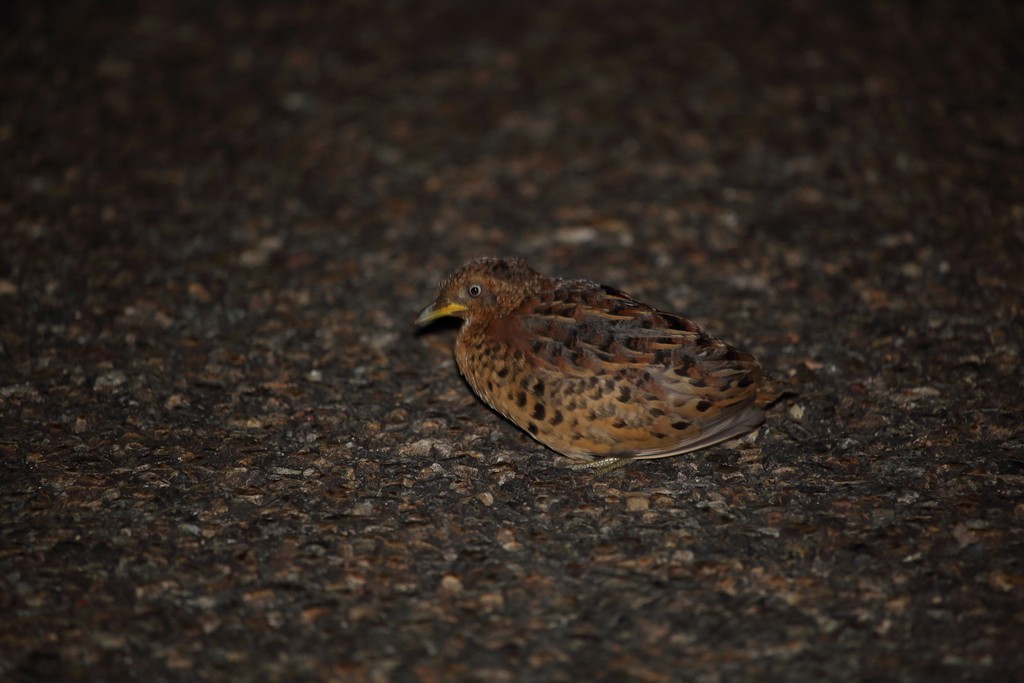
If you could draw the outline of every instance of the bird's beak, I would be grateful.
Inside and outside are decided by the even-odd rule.
[[[437,319],[455,314],[467,310],[467,307],[461,304],[448,302],[440,305],[436,302],[423,310],[415,322],[419,326],[423,326]]]

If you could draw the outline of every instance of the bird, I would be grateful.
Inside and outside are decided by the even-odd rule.
[[[697,324],[682,316],[658,310],[617,289],[588,280],[546,277],[519,258],[482,257],[470,261],[442,279],[436,299],[420,313],[415,323],[421,327],[448,316],[462,320],[455,344],[456,364],[472,390],[485,403],[549,449],[570,459],[573,469],[613,470],[636,460],[660,458],[693,452],[751,432],[764,421],[765,408],[780,396],[755,357],[705,333]]]

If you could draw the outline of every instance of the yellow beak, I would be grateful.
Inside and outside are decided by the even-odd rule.
[[[429,306],[422,311],[416,321],[416,325],[421,326],[428,324],[433,321],[440,318],[450,316],[463,311],[468,310],[466,306],[456,303],[447,303],[440,305],[436,302]]]

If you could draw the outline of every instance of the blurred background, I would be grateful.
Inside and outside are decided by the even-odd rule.
[[[1024,13],[1018,3],[761,1],[679,2],[206,2],[70,0],[62,3],[4,2],[0,12],[0,491],[0,676],[14,680],[559,680],[612,677],[645,680],[1010,680],[1024,662],[1008,644],[1024,633],[1022,328]],[[752,352],[795,393],[773,411],[758,443],[641,464],[602,478],[574,474],[471,396],[452,363],[453,325],[417,334],[411,323],[445,273],[476,255],[521,255],[545,274],[595,279],[692,318],[713,334]]]

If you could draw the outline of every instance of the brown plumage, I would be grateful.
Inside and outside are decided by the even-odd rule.
[[[534,271],[521,259],[477,258],[442,280],[437,300],[423,311],[416,322],[422,326],[440,317],[455,316],[464,320],[454,348],[458,366],[472,388],[483,401],[554,451],[584,463],[578,466],[612,468],[635,459],[664,457],[694,451],[749,432],[763,422],[763,407],[778,396],[767,387],[764,374],[754,357],[704,333],[696,324],[682,317],[654,309],[617,290],[591,281],[548,278]]]

